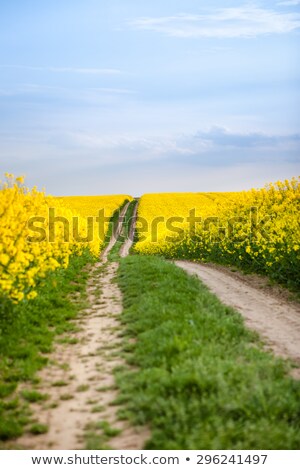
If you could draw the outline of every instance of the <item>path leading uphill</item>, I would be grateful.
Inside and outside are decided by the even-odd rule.
[[[119,419],[116,401],[118,394],[114,373],[115,368],[124,366],[122,339],[123,327],[120,321],[120,315],[122,311],[122,294],[115,280],[119,262],[110,260],[110,252],[123,233],[128,234],[119,251],[121,257],[127,256],[133,242],[137,213],[137,203],[132,214],[129,231],[125,226],[126,214],[129,219],[130,209],[128,203],[122,210],[113,236],[98,263],[91,267],[87,288],[88,307],[81,312],[73,322],[75,328],[63,336],[59,337],[54,352],[49,355],[49,365],[38,374],[39,382],[36,390],[49,396],[46,401],[32,404],[33,420],[47,426],[48,432],[39,435],[25,434],[13,443],[18,447],[28,449],[53,449],[57,450],[74,449],[143,449],[151,434],[147,428],[135,428],[126,421]],[[248,327],[258,332],[275,354],[291,359],[299,366],[293,370],[293,376],[300,379],[300,310],[300,306],[277,294],[265,286],[259,286],[253,277],[231,272],[229,269],[210,265],[203,265],[186,261],[174,262],[191,275],[197,275],[222,302],[233,307],[242,314]],[[115,254],[111,254],[111,259],[116,259]]]
[[[142,449],[149,436],[149,430],[142,428],[134,428],[126,421],[118,419],[118,407],[114,403],[118,395],[114,374],[114,368],[123,366],[121,333],[123,328],[119,319],[122,309],[122,293],[114,281],[118,267],[118,262],[107,262],[108,256],[122,231],[122,227],[128,204],[122,210],[113,236],[108,246],[102,254],[101,260],[92,267],[87,288],[88,306],[73,322],[77,327],[73,333],[67,335],[68,342],[56,344],[54,352],[49,356],[49,365],[38,374],[40,381],[38,391],[49,395],[47,402],[32,404],[34,419],[48,427],[48,432],[37,436],[26,434],[16,441],[17,446],[27,449],[53,449],[57,450],[76,449],[99,449],[108,447],[114,449]],[[127,256],[131,242],[126,240],[122,255]],[[134,228],[134,217],[130,231],[133,240]]]
[[[133,244],[135,231],[136,225],[137,215],[138,203],[136,203],[133,214],[131,218],[129,232],[128,237],[125,241],[121,247],[119,254],[122,258],[123,258],[129,255],[130,248],[131,248]]]
[[[284,295],[274,291],[275,290],[260,283],[257,276],[249,276],[239,273],[235,273],[226,268],[200,264],[186,261],[176,261],[176,265],[180,267],[190,274],[195,275],[225,304],[234,308],[242,314],[248,327],[258,332],[267,345],[276,354],[285,358],[292,359],[299,367],[293,370],[293,376],[300,379],[300,310],[300,305],[295,302],[287,300]]]
[[[111,238],[107,246],[103,251],[101,255],[101,258],[103,262],[107,262],[108,258],[108,255],[118,240],[118,239],[122,232],[124,219],[130,203],[127,203],[122,209],[119,216],[117,224],[114,230],[113,231]]]

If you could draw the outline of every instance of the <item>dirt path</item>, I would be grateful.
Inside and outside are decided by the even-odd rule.
[[[47,401],[32,405],[33,419],[48,426],[48,432],[37,436],[26,434],[16,441],[16,446],[27,449],[52,449],[59,450],[109,447],[113,449],[143,449],[150,435],[149,430],[144,428],[134,428],[126,421],[118,419],[118,407],[113,404],[118,395],[113,369],[124,365],[120,335],[122,328],[119,318],[122,311],[122,294],[114,281],[118,267],[118,262],[107,262],[108,256],[122,231],[122,226],[129,203],[122,209],[117,226],[111,241],[103,253],[100,261],[91,268],[87,289],[89,307],[83,311],[73,322],[77,327],[75,331],[59,338],[51,355],[49,365],[38,374],[40,381],[37,391],[50,395]],[[257,331],[276,354],[292,359],[300,365],[300,306],[279,297],[249,282],[246,276],[229,274],[225,269],[178,260],[176,264],[191,274],[196,274],[222,301],[238,310],[245,318],[247,326]],[[120,256],[124,257],[128,255],[133,240],[137,211],[137,204],[133,214],[128,238],[120,248]],[[300,379],[300,369],[294,369],[294,376]]]
[[[103,262],[107,262],[108,257],[107,259],[109,253],[113,247],[116,243],[122,231],[124,219],[126,213],[130,203],[128,202],[122,209],[120,213],[120,214],[116,228],[113,233],[109,243],[102,253],[101,256],[101,260],[102,258]]]
[[[149,430],[142,428],[133,428],[127,421],[121,420],[117,417],[118,407],[113,404],[118,395],[114,374],[115,367],[124,365],[120,335],[122,328],[119,318],[122,311],[122,295],[114,280],[119,264],[115,262],[105,263],[103,260],[92,267],[87,288],[89,308],[85,309],[73,322],[78,327],[75,332],[66,334],[65,342],[57,342],[54,353],[50,354],[50,364],[38,374],[40,381],[37,391],[49,395],[49,400],[32,405],[33,416],[35,420],[48,427],[48,432],[37,436],[27,433],[16,441],[17,446],[26,449],[50,449],[61,450],[76,449],[108,447],[114,449],[142,449],[149,436]],[[111,242],[105,252],[104,261],[117,238],[116,234],[121,232],[123,218],[128,206],[122,210],[113,243]]]
[[[233,307],[241,313],[245,319],[245,323],[249,328],[257,331],[274,353],[285,358],[291,359],[300,366],[300,305],[280,297],[262,286],[259,289],[254,283],[250,284],[248,277],[240,273],[236,276],[228,273],[225,268],[221,270],[214,267],[186,261],[176,261],[176,265],[182,268],[188,273],[197,275],[208,287],[225,304]],[[300,369],[298,368],[293,370],[293,375],[300,379]]]
[[[131,221],[131,224],[128,237],[125,241],[124,243],[121,247],[119,255],[123,258],[129,255],[129,252],[134,240],[134,235],[136,226],[138,203],[135,206]]]

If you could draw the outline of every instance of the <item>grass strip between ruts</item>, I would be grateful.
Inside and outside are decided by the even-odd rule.
[[[107,247],[113,234],[113,233],[117,226],[122,209],[126,206],[127,203],[130,203],[130,201],[126,199],[120,207],[116,209],[111,218],[108,227],[106,235],[105,233],[105,238],[103,242],[102,250]]]
[[[130,256],[120,261],[118,281],[124,295],[124,309],[122,320],[126,327],[126,335],[138,341],[124,341],[124,348],[127,353],[128,368],[116,372],[120,393],[117,403],[121,405],[120,416],[150,427],[153,434],[145,447],[151,449],[298,449],[300,445],[300,383],[287,375],[288,363],[263,350],[263,346],[255,333],[245,328],[242,317],[232,309],[223,305],[196,277],[191,277],[173,264],[155,256]]]
[[[123,222],[122,226],[123,225],[121,233],[117,241],[110,252],[109,255],[108,259],[111,261],[118,261],[119,259],[119,252],[123,243],[124,243],[129,236],[130,234],[130,227],[131,227],[134,210],[137,203],[137,202],[136,198],[130,202],[127,210],[124,216]]]

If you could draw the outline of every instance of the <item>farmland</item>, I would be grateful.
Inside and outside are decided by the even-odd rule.
[[[299,321],[299,304],[294,295],[299,289],[300,256],[299,207],[300,185],[297,179],[270,184],[265,188],[237,193],[179,193],[147,194],[137,200],[128,195],[56,197],[25,187],[23,179],[9,175],[0,192],[0,300],[0,349],[3,360],[0,365],[0,439],[2,448],[103,449],[137,448],[158,449],[295,449],[299,447],[300,391],[299,373],[300,359],[297,348],[287,355],[280,336],[270,341],[268,321],[264,321],[262,331],[255,325],[249,329],[244,319],[242,288],[236,288],[238,311],[223,303],[196,277],[184,272],[186,260],[193,262],[191,270],[204,269],[208,261],[213,276],[216,263],[222,264],[225,278],[230,270],[237,271],[248,292],[261,299],[255,307],[258,319],[265,314],[264,303],[271,302],[269,321],[273,328],[281,329],[289,341],[297,340]],[[282,288],[280,299],[272,291],[251,286],[242,271],[263,275],[266,282],[277,282],[292,289]],[[272,313],[280,323],[272,322]]]
[[[144,195],[141,199],[137,224],[138,242],[135,246],[135,252],[145,254],[159,254],[168,258],[185,259],[200,261],[210,261],[235,266],[245,270],[267,275],[267,277],[299,290],[300,254],[300,225],[299,220],[300,188],[299,179],[271,184],[262,189],[235,193],[195,193]]]
[[[35,286],[38,280],[45,277],[46,273],[61,267],[68,267],[70,255],[82,253],[83,248],[87,247],[93,255],[97,256],[102,248],[109,225],[109,221],[113,214],[125,201],[130,199],[130,196],[59,198],[53,198],[35,189],[29,190],[24,186],[22,178],[14,180],[12,176],[8,175],[0,194],[1,231],[0,256],[0,291],[15,302],[32,298],[36,295]],[[91,233],[88,233],[88,216],[91,221]],[[96,224],[96,218],[102,218]]]

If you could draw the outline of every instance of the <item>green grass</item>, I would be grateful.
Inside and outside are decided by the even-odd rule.
[[[85,442],[85,450],[111,450],[111,449],[107,444],[107,437],[102,434],[98,432],[90,430],[89,430],[84,433]]]
[[[118,261],[119,257],[119,252],[122,245],[128,237],[129,235],[132,218],[134,211],[134,209],[137,203],[137,200],[132,200],[134,201],[131,201],[126,212],[125,217],[124,215],[123,227],[122,231],[117,241],[114,246],[110,252],[108,257],[109,261]]]
[[[63,401],[72,400],[74,397],[74,395],[70,394],[63,394],[58,398],[61,398],[59,399]]]
[[[118,403],[122,405],[120,416],[151,428],[152,435],[146,446],[148,449],[298,449],[300,445],[300,382],[294,380],[287,375],[290,365],[263,350],[256,334],[246,329],[240,315],[230,308],[223,305],[194,277],[190,277],[178,267],[157,257],[145,256],[132,256],[121,260],[118,280],[124,296],[124,309],[122,320],[126,327],[128,336],[137,338],[137,342],[131,345],[129,361],[135,368],[116,374],[120,392]]]
[[[121,430],[120,429],[112,428],[107,421],[98,421],[96,422],[92,422],[88,423],[85,429],[85,433],[84,435],[86,443],[86,450],[106,450],[110,449],[107,443],[112,438],[120,434]]]
[[[63,380],[59,380],[52,383],[53,388],[54,387],[64,387],[68,385],[70,385],[68,384],[70,383]]]
[[[101,430],[103,433],[107,438],[114,437],[120,434],[121,430],[120,429],[112,428],[108,422],[106,421],[96,421],[98,422],[94,422],[88,423],[85,429],[88,431],[94,431]]]
[[[23,390],[21,393],[21,395],[27,402],[34,403],[45,401],[49,398],[49,395],[45,394],[43,394],[35,390]]]
[[[85,287],[89,272],[83,268],[89,263],[93,263],[94,259],[87,251],[80,257],[71,257],[69,268],[57,270],[49,274],[38,287],[38,295],[35,299],[14,305],[6,301],[0,310],[0,441],[18,437],[23,433],[25,427],[30,421],[30,411],[28,403],[41,400],[43,395],[34,390],[23,390],[23,392],[17,392],[18,385],[25,382],[27,389],[38,381],[35,376],[36,372],[45,366],[48,362],[47,354],[51,352],[56,336],[74,330],[71,320],[75,318],[85,302]],[[69,299],[73,292],[80,292],[79,302],[74,303]],[[8,405],[12,399],[17,399],[16,406],[12,408]]]
[[[122,205],[114,212],[110,220],[107,232],[105,236],[105,240],[102,249],[103,249],[108,245],[114,231],[118,222],[119,217],[120,213],[124,207],[124,206],[130,201],[126,199]]]
[[[37,435],[44,434],[48,432],[48,426],[44,424],[39,423],[35,423],[29,428],[29,432],[32,434]]]
[[[92,413],[100,413],[104,411],[105,411],[105,407],[101,405],[96,405],[98,406],[94,406],[91,410]]]
[[[79,340],[76,338],[68,337],[64,337],[66,338],[60,338],[56,341],[60,344],[68,344],[72,345],[74,344],[78,344]]]
[[[76,390],[76,392],[86,392],[90,388],[88,384],[83,384],[79,386],[78,386]]]
[[[30,426],[29,431],[31,434],[35,434],[37,436],[40,434],[46,434],[48,431],[49,430],[47,424],[35,423]]]

